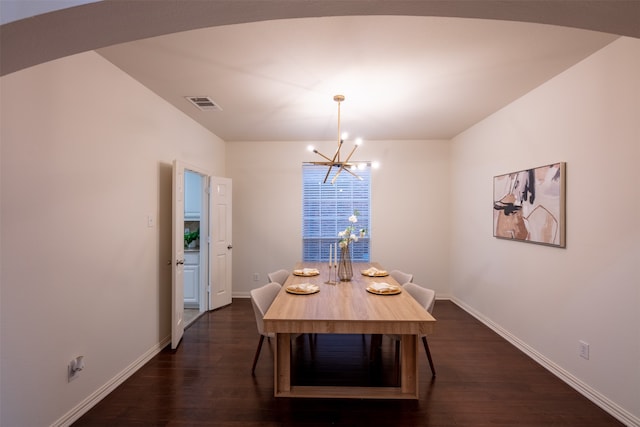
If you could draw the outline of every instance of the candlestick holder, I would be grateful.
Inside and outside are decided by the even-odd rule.
[[[329,277],[325,284],[335,285],[338,283],[337,278],[337,264],[332,265],[330,262],[329,267]],[[335,274],[331,272],[335,270]]]

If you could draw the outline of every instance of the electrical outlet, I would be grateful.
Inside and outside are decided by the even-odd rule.
[[[253,280],[255,281],[259,281],[259,275],[258,273],[254,273],[253,276]]]
[[[581,340],[579,342],[579,356],[587,360],[589,359],[589,344]]]

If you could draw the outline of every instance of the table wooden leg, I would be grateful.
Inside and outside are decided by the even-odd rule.
[[[287,393],[291,391],[291,347],[290,334],[286,333],[280,333],[276,335],[276,345],[274,363],[274,391],[276,396],[282,393]]]
[[[418,335],[403,335],[401,343],[401,362],[400,366],[401,372],[400,376],[401,388],[402,393],[414,395],[418,398],[418,351]]]

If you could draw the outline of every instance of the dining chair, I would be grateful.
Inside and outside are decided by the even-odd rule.
[[[279,283],[272,282],[250,291],[250,295],[256,321],[257,328],[260,335],[258,346],[254,358],[252,368],[252,375],[254,372],[263,342],[265,337],[270,338],[276,335],[272,333],[266,333],[264,330],[264,323],[263,319],[265,314],[271,305],[273,301],[281,289],[281,285]]]
[[[406,273],[400,270],[394,270],[390,271],[389,275],[401,285],[405,285],[404,284],[412,281],[413,279],[413,275],[408,273]]]
[[[285,269],[281,269],[267,274],[270,282],[274,282],[279,284],[283,286],[290,275],[289,271]],[[309,334],[309,341],[313,351],[316,336],[315,334]]]
[[[426,288],[414,283],[405,283],[402,289],[409,293],[427,312],[432,313],[435,301],[435,291],[431,289]],[[436,373],[433,362],[426,335],[422,335],[421,337],[432,373],[432,377],[436,377]],[[387,335],[395,340],[396,359],[398,359],[401,336],[399,335]]]
[[[403,285],[412,281],[414,275],[396,269],[389,272],[389,274],[398,284]],[[382,343],[382,334],[373,334],[371,337],[371,344],[370,359],[373,360],[375,353],[376,349],[379,349]]]
[[[280,284],[282,287],[286,281],[290,274],[289,270],[281,269],[270,273],[268,273],[268,276],[269,282],[274,282]]]

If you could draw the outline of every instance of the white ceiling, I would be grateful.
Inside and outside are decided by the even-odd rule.
[[[135,41],[97,50],[100,54],[163,98],[226,141],[330,141],[337,137],[337,105],[333,100],[334,94],[344,94],[346,99],[342,106],[342,130],[366,140],[404,140],[449,139],[613,41],[618,36],[591,31],[539,24],[463,18],[392,16],[349,16],[287,19],[213,27]],[[200,112],[184,96],[210,96],[223,110]]]

